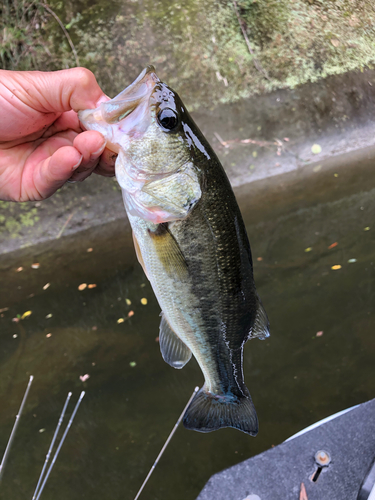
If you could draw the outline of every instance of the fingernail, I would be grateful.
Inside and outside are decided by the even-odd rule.
[[[96,159],[101,155],[104,150],[106,145],[106,141],[104,141],[102,145],[98,150],[94,152],[90,155],[90,159]]]
[[[106,102],[111,99],[111,98],[106,95],[101,96],[98,100],[96,104],[97,106],[98,107],[102,102]]]
[[[72,170],[73,170],[77,169],[80,165],[82,161],[83,157],[83,156],[82,154],[79,160],[72,168]]]

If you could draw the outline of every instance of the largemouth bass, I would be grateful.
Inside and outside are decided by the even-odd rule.
[[[194,355],[204,375],[205,383],[191,403],[184,417],[184,427],[202,432],[208,432],[224,427],[232,427],[254,436],[259,432],[257,415],[243,376],[243,349],[247,340],[254,338],[264,339],[269,336],[269,322],[254,284],[251,250],[242,217],[229,181],[216,155],[190,116],[178,95],[157,77],[153,66],[148,66],[133,83],[113,99],[100,105],[97,109],[81,111],[79,116],[84,128],[101,132],[107,140],[107,147],[117,153],[116,176],[121,187],[125,206],[132,229],[137,256],[152,286],[162,310],[159,336],[161,353],[165,361],[175,368],[182,368]]]

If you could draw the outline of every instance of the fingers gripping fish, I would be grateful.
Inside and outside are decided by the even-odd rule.
[[[133,83],[113,99],[100,105],[97,109],[81,111],[79,116],[84,128],[101,132],[107,140],[107,147],[118,153],[116,164],[116,176],[122,190],[125,207],[132,227],[135,247],[138,258],[152,286],[162,310],[159,336],[161,352],[165,361],[175,368],[182,368],[194,355],[204,375],[205,383],[191,403],[184,417],[184,427],[202,432],[208,432],[224,427],[233,427],[254,436],[258,433],[257,415],[243,376],[243,348],[247,340],[255,337],[263,339],[269,336],[269,322],[254,285],[251,251],[244,224],[234,195],[226,174],[214,152],[190,116],[178,95],[158,78],[153,67],[149,65]]]

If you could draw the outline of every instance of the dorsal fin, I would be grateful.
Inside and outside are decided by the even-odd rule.
[[[161,319],[159,337],[160,348],[163,359],[171,366],[177,369],[182,369],[190,359],[192,354],[190,350],[179,338],[170,326],[163,313],[161,313]]]
[[[258,299],[258,305],[256,317],[253,325],[249,334],[248,339],[257,338],[263,340],[270,336],[269,327],[269,322],[267,314],[260,299]]]

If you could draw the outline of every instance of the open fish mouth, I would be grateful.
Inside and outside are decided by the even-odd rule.
[[[101,103],[98,108],[79,111],[78,115],[81,122],[86,129],[91,130],[96,130],[103,134],[107,141],[107,147],[118,154],[121,137],[129,136],[134,137],[142,135],[147,128],[150,122],[150,111],[149,100],[155,87],[160,81],[156,74],[154,66],[148,65],[140,74],[134,82],[112,99]]]
[[[147,101],[147,102],[156,83],[159,83],[160,81],[155,72],[154,66],[149,65],[142,71],[135,81],[114,98],[108,102],[101,103],[100,108],[103,119],[109,124],[114,124],[124,119],[138,107],[142,102]]]

